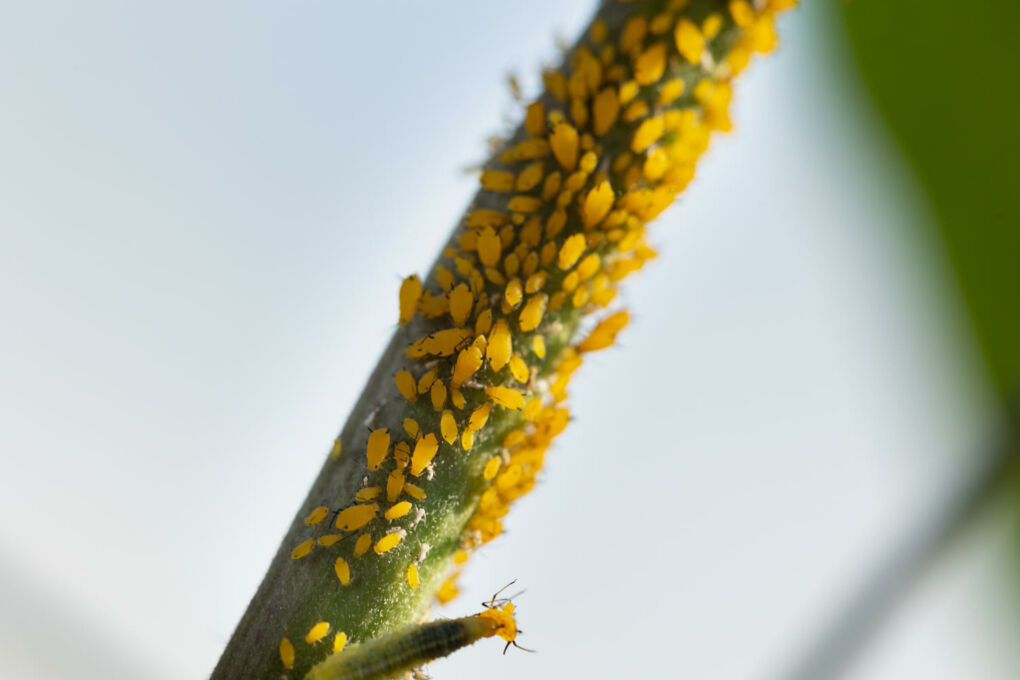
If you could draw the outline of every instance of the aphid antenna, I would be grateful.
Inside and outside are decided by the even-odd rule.
[[[484,602],[481,603],[483,607],[492,608],[496,606],[497,599],[500,594],[513,585],[517,582],[517,579],[514,579],[502,587],[493,594],[492,597],[488,603]],[[511,598],[505,598],[500,600],[502,602]]]

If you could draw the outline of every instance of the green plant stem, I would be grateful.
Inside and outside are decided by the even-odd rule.
[[[592,291],[600,276],[614,295],[616,281],[640,266],[647,256],[643,228],[685,185],[711,130],[725,127],[731,70],[726,58],[749,30],[738,28],[724,0],[694,0],[667,16],[697,28],[713,17],[713,34],[690,60],[679,53],[672,29],[639,38],[631,51],[603,52],[603,46],[619,43],[623,24],[638,14],[651,19],[662,14],[669,0],[602,3],[592,21],[600,21],[597,41],[589,25],[569,54],[601,61],[594,75],[577,64],[560,66],[562,90],[571,71],[585,79],[557,97],[552,86],[538,99],[544,107],[537,130],[523,124],[485,169],[520,179],[526,169],[541,164],[543,178],[563,177],[547,197],[543,185],[481,190],[422,285],[433,298],[448,296],[448,309],[430,316],[423,308],[395,332],[340,435],[344,452],[327,461],[289,529],[263,581],[213,672],[213,680],[299,678],[331,652],[333,635],[343,632],[351,641],[365,642],[422,618],[450,570],[455,554],[492,538],[474,524],[484,493],[502,482],[496,510],[484,518],[496,526],[507,503],[531,486],[482,474],[488,462],[501,458],[501,468],[540,469],[546,445],[568,421],[562,401],[563,364],[580,365],[580,353],[606,347],[606,343],[575,344],[583,315],[601,311],[613,298],[566,298],[565,290]],[[365,529],[355,529],[331,545],[315,542],[331,533],[332,513],[326,522],[311,520],[317,510],[351,507],[359,490],[381,486],[380,512],[394,501],[385,497],[388,475],[401,471],[393,446],[378,469],[369,468],[365,454],[369,431],[386,428],[394,441],[403,441],[404,419],[413,418],[422,432],[437,436],[444,430],[440,412],[451,413],[424,393],[411,400],[394,384],[397,371],[411,370],[416,380],[435,367],[452,390],[452,363],[465,349],[422,357],[407,353],[414,341],[469,327],[476,342],[497,337],[495,327],[477,330],[485,312],[508,326],[515,358],[526,365],[525,378],[491,357],[464,386],[465,405],[452,414],[463,434],[468,414],[486,403],[497,404],[471,446],[456,437],[444,441],[424,476],[409,474],[406,481],[427,486],[425,498],[415,498],[411,514],[394,518],[375,517]],[[609,128],[592,136],[580,114],[594,121],[595,93],[615,95],[624,80],[637,79],[636,64],[646,51],[660,55],[657,72],[631,94],[632,104],[648,104],[632,116],[614,115]],[[500,277],[513,278],[528,262],[539,263],[546,282],[512,305]],[[492,225],[471,223],[477,212],[499,213],[498,263],[485,263],[480,242]],[[363,532],[375,541],[396,529],[404,538],[390,550],[359,553],[353,547]],[[451,325],[453,288],[471,283],[471,315]],[[499,402],[488,390],[506,390],[543,408],[530,422],[520,408]],[[743,55],[770,50],[771,13],[767,12]],[[586,201],[600,187],[611,192],[604,216],[589,224]],[[572,238],[597,267],[581,279],[577,252],[567,265],[563,254]],[[568,163],[552,138],[566,127],[573,130],[575,159]],[[524,321],[527,304],[545,296],[549,301],[535,326]],[[645,123],[658,124],[658,135],[639,146],[634,140]],[[333,564],[339,556],[350,565],[350,584],[343,585]],[[535,142],[546,146],[536,155],[514,156],[511,151]],[[657,175],[644,169],[651,153],[659,152],[663,171]],[[667,81],[683,91],[663,100],[659,93]],[[406,576],[410,564],[416,566],[421,583],[413,589]],[[683,114],[673,128],[664,128],[666,113]],[[530,220],[535,220],[534,244],[525,238]],[[511,432],[525,437],[524,444],[506,443]],[[329,639],[313,633],[328,623]],[[517,453],[537,463],[515,463]],[[613,65],[619,79],[603,76]],[[545,351],[535,349],[534,339],[543,339]],[[596,159],[586,170],[583,155]],[[552,213],[564,216],[557,228]],[[409,433],[412,447],[421,438]],[[573,288],[563,282],[573,273]],[[454,279],[444,284],[441,272]]]

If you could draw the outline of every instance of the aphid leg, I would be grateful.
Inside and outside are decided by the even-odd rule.
[[[507,650],[511,645],[520,650],[531,653],[537,653],[537,650],[526,648],[520,645],[514,641],[509,641],[505,647],[503,653],[505,654]],[[518,631],[519,634],[523,631]]]

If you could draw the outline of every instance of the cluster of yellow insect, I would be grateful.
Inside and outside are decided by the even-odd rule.
[[[428,549],[395,551],[426,515],[432,477],[443,460],[477,460],[473,511],[465,520],[450,573],[437,591],[442,603],[457,595],[456,577],[471,552],[501,534],[508,506],[534,486],[549,444],[568,425],[567,384],[587,353],[609,347],[629,320],[627,311],[614,311],[595,323],[585,321],[613,304],[619,282],[656,255],[646,240],[645,225],[665,209],[693,178],[696,160],[706,148],[712,131],[729,129],[730,79],[745,67],[752,54],[768,52],[775,45],[774,14],[795,4],[793,0],[671,0],[637,3],[615,15],[605,8],[559,69],[544,72],[545,93],[526,107],[523,126],[484,167],[475,203],[424,284],[416,275],[404,279],[399,292],[399,324],[422,331],[405,346],[406,366],[394,375],[394,386],[405,403],[399,420],[371,430],[364,448],[365,479],[352,504],[334,511],[323,505],[309,511],[304,525],[329,529],[297,544],[290,554],[295,561],[351,537],[353,546],[331,561],[339,584],[349,586],[356,565],[348,559],[398,552],[407,587],[417,589],[433,565],[426,562]],[[510,623],[494,624],[499,609],[489,609],[449,630],[433,652],[445,654],[457,633],[467,639],[508,632]],[[422,638],[381,637],[373,652],[404,665],[424,661]],[[311,646],[331,633],[331,623],[322,620],[294,637]],[[284,669],[295,667],[295,645],[287,636],[278,647]],[[342,651],[348,636],[335,631],[332,650]],[[332,457],[342,453],[338,439]]]

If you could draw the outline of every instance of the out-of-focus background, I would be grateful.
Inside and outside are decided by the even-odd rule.
[[[195,679],[209,674],[395,324],[398,280],[428,266],[475,189],[476,178],[462,170],[485,156],[484,139],[521,118],[504,82],[512,70],[534,95],[539,66],[557,59],[554,36],[574,37],[590,16],[592,1],[486,3],[308,0],[149,3],[39,0],[0,7],[0,677]],[[856,1],[848,4],[812,2],[781,19],[779,52],[754,64],[736,85],[733,134],[717,139],[684,197],[652,228],[662,256],[626,285],[624,301],[636,318],[615,349],[590,358],[573,384],[575,422],[554,446],[542,484],[507,518],[508,533],[475,556],[461,583],[466,593],[441,613],[459,617],[513,577],[528,590],[517,602],[528,655],[483,643],[431,666],[435,678],[618,677],[791,678],[825,656],[834,622],[857,616],[876,573],[925,554],[924,541],[1001,451],[1009,386],[1016,384],[1019,271],[1017,91],[1007,75],[1013,10],[1000,1],[961,6],[952,22],[938,24],[950,3]],[[997,488],[906,585],[874,599],[885,614],[848,658],[851,678],[1017,678],[1020,672],[1016,496]]]

